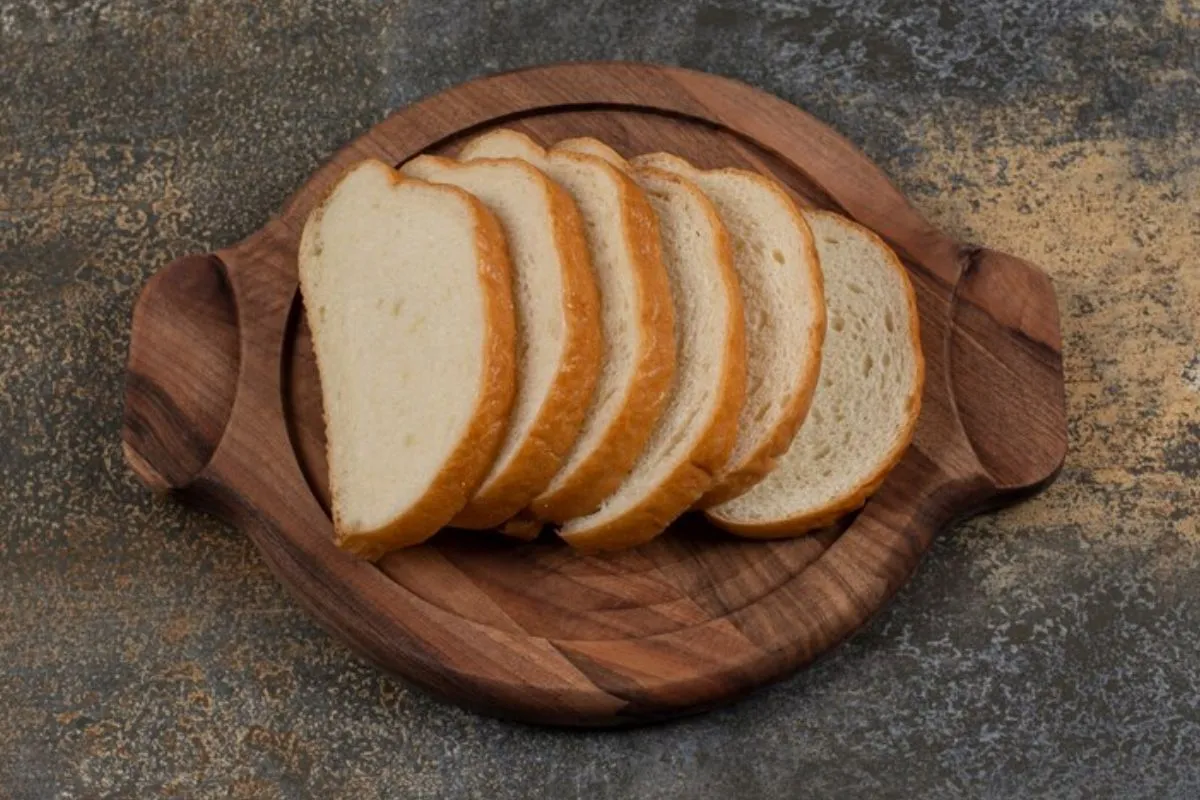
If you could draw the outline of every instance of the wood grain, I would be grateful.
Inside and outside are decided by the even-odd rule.
[[[927,223],[867,159],[836,133],[786,102],[731,80],[678,69],[636,64],[573,64],[538,68],[476,80],[399,111],[334,155],[263,229],[225,251],[177,260],[149,281],[134,311],[123,438],[129,463],[150,487],[177,490],[246,530],[279,580],[329,631],[383,667],[462,705],[524,720],[571,725],[610,725],[652,720],[711,707],[798,669],[854,632],[907,580],[938,529],[954,519],[1045,485],[1062,463],[1066,445],[1061,346],[1055,297],[1046,275],[1017,258],[957,243]],[[329,518],[319,385],[297,292],[295,253],[303,220],[349,165],[371,156],[398,164],[424,151],[453,155],[466,137],[502,124],[548,142],[571,136],[598,136],[627,155],[654,150],[674,151],[703,167],[742,165],[776,176],[805,206],[838,210],[875,230],[899,252],[916,286],[927,365],[925,397],[914,445],[866,508],[837,528],[791,541],[749,542],[724,535],[690,515],[647,546],[617,554],[581,555],[547,537],[529,544],[463,531],[445,531],[425,545],[390,555],[374,566],[334,549]]]

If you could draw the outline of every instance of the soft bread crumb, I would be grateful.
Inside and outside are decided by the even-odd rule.
[[[830,515],[852,510],[862,503],[899,459],[911,439],[919,412],[924,373],[914,295],[905,270],[893,253],[873,233],[832,213],[816,212],[807,216],[818,241],[829,319],[820,379],[809,417],[774,470],[749,492],[709,510],[709,516],[716,524],[747,535],[774,536],[800,533],[828,522]]]
[[[404,178],[381,162],[366,161],[351,169],[306,223],[299,250],[299,277],[320,374],[324,404],[335,533],[341,547],[370,557],[429,537],[459,511],[482,480],[501,441],[514,390],[513,346],[514,330],[509,268],[497,223],[480,204],[464,192]]]

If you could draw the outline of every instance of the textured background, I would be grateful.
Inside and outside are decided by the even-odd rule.
[[[541,2],[336,2],[0,0],[0,798],[125,796],[374,797],[729,797],[1200,797],[1200,222],[1200,5],[1197,0],[825,0],[763,3]],[[117,442],[130,305],[146,276],[173,257],[230,243],[253,230],[335,148],[397,106],[479,74],[552,59],[623,58],[670,62],[736,76],[796,102],[834,125],[873,156],[927,214],[959,238],[1010,251],[1041,265],[1054,277],[1063,316],[1072,450],[1058,483],[1028,504],[962,525],[942,538],[909,588],[870,628],[817,667],[733,707],[679,723],[620,733],[564,733],[503,724],[442,705],[378,674],[317,630],[282,593],[242,536],[205,517],[153,499],[130,477]]]

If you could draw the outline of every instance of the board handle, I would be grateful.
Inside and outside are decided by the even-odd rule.
[[[1053,286],[1047,275],[1029,263],[1005,253],[974,247],[963,248],[962,269],[951,300],[951,339],[947,354],[951,378],[949,386],[960,422],[974,454],[995,484],[1001,502],[1040,489],[1056,476],[1064,461],[1067,448],[1067,422],[1059,314]]]
[[[233,406],[240,363],[240,347],[236,304],[226,265],[214,254],[198,254],[179,258],[150,278],[134,305],[126,379],[122,442],[126,459],[140,479],[151,488],[160,492],[185,489],[210,460],[225,429]]]
[[[134,306],[127,370],[122,438],[125,457],[141,480],[156,491],[194,494],[199,480],[222,453],[224,462],[258,452],[280,464],[296,464],[280,411],[280,364],[288,317],[297,294],[295,258],[288,231],[274,222],[239,245],[214,253],[184,256],[161,270],[146,283]]]

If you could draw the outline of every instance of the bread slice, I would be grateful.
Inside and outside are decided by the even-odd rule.
[[[821,272],[811,231],[792,199],[777,183],[755,172],[739,169],[700,170],[681,158],[663,152],[633,158],[633,164],[666,170],[694,182],[713,202],[732,239],[735,266],[743,295],[746,319],[748,386],[746,401],[740,416],[738,439],[729,460],[697,505],[701,508],[725,502],[745,492],[773,468],[777,457],[786,451],[808,411],[818,378],[826,319]]]
[[[402,166],[403,173],[433,182],[457,186],[476,196],[496,215],[507,239],[512,263],[518,338],[517,392],[509,430],[493,466],[476,494],[452,522],[454,526],[479,529],[497,526],[524,508],[549,485],[577,437],[600,371],[601,346],[597,292],[588,260],[582,221],[570,196],[538,170],[520,160],[480,160],[463,163],[432,156],[420,156]],[[436,237],[437,226],[429,229]]]
[[[644,448],[666,404],[675,368],[674,315],[670,284],[662,260],[657,220],[643,192],[628,176],[607,162],[587,155],[556,149],[548,151],[526,135],[502,128],[477,137],[462,149],[459,160],[486,158],[519,158],[537,167],[564,188],[575,200],[585,224],[586,237],[600,298],[604,359],[597,387],[578,439],[548,488],[532,501],[533,516],[558,523],[591,513],[619,486]]]
[[[900,459],[911,440],[919,413],[924,374],[915,297],[905,270],[891,250],[869,230],[830,212],[807,213],[825,273],[825,291],[829,320],[820,381],[808,418],[774,471],[743,495],[707,510],[708,517],[719,526],[744,535],[762,538],[791,535],[832,524],[842,515],[862,505]]]
[[[307,220],[299,248],[299,278],[322,384],[334,526],[338,547],[369,558],[427,539],[462,509],[485,477],[501,444],[515,393],[515,327],[509,262],[499,224],[480,202],[461,190],[405,178],[385,164],[370,159],[351,169]]]
[[[646,447],[621,486],[593,514],[566,522],[559,534],[574,547],[587,550],[619,549],[651,540],[698,499],[711,484],[711,475],[725,463],[736,439],[737,419],[745,394],[745,352],[743,312],[728,237],[711,203],[694,185],[667,172],[637,168],[630,173],[646,193],[659,219],[663,250],[675,305],[677,366],[670,400]]]

